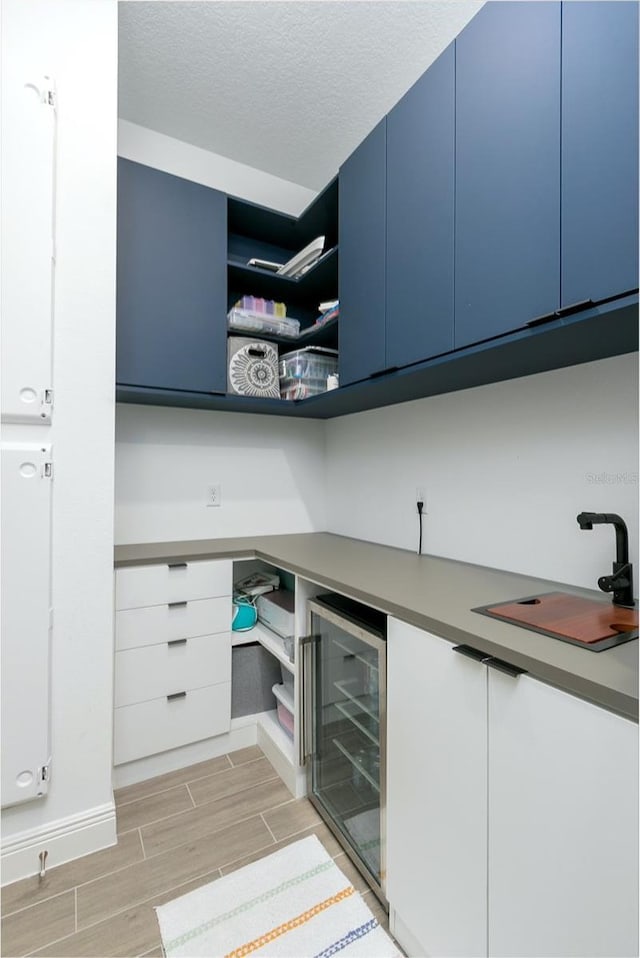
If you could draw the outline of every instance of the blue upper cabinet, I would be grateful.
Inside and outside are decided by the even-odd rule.
[[[634,2],[611,2],[571,2],[563,4],[562,45],[562,217],[561,294],[563,307],[589,299],[597,301],[638,287],[638,4]]]
[[[339,170],[339,294],[340,304],[339,357],[340,385],[352,383],[382,371],[387,367],[385,340],[385,270],[386,250],[385,233],[386,211],[386,117],[373,130]]]
[[[459,348],[526,325],[528,321],[557,310],[560,304],[560,78],[561,4],[554,2],[492,2],[485,5],[456,40],[455,347]]]
[[[452,43],[399,102],[387,117],[387,232],[386,347],[387,365],[399,367],[453,350],[454,243],[455,47]]]
[[[212,189],[124,159],[118,160],[117,285],[117,340],[116,379],[118,384],[204,393],[226,392],[226,266],[227,252],[226,195]]]

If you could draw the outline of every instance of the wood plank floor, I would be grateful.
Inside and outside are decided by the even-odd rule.
[[[388,917],[307,799],[294,800],[260,749],[254,746],[115,791],[119,844],[50,870],[42,881],[35,876],[2,888],[2,955],[7,958],[29,955],[61,957],[163,955],[154,907],[209,882],[308,834],[315,833],[354,885],[386,930]]]

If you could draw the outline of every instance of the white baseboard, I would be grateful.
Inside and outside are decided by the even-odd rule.
[[[40,869],[39,854],[45,849],[48,853],[45,867],[49,869],[69,861],[113,845],[117,842],[115,807],[112,801],[83,812],[11,836],[2,842],[1,861],[2,876],[0,884],[5,885],[26,877],[37,875]]]
[[[246,715],[231,721],[231,727],[228,733],[165,752],[143,758],[136,761],[117,766],[113,770],[112,782],[114,789],[133,784],[231,752],[257,743],[256,715]]]

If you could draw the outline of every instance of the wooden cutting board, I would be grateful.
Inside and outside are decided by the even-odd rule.
[[[537,629],[586,644],[597,642],[638,628],[638,610],[627,609],[558,592],[554,592],[484,608],[485,614]]]

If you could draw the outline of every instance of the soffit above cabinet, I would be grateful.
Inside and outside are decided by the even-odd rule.
[[[286,2],[200,2],[142,0],[119,3],[119,117],[312,189],[320,189],[371,130],[484,5],[480,2],[432,2],[425,0],[366,0],[326,3]]]

